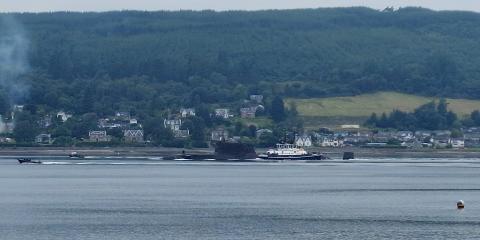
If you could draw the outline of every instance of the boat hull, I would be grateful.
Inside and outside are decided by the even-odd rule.
[[[292,156],[288,156],[270,155],[263,155],[257,156],[260,158],[266,160],[309,160],[313,161],[320,160],[326,160],[327,158],[326,156],[318,154],[313,154],[311,155]]]
[[[25,158],[21,158],[23,159],[17,159],[20,165],[21,164],[40,164],[43,162],[39,161],[35,161],[31,159]]]

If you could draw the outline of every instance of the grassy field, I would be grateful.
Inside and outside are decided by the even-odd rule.
[[[318,98],[316,99],[287,99],[286,103],[289,107],[291,102],[295,102],[300,116],[308,118],[314,118],[318,117],[322,118],[343,117],[351,118],[362,117],[368,117],[374,112],[378,114],[388,113],[395,109],[406,111],[412,111],[416,108],[421,105],[438,99],[391,92],[378,92],[380,93],[362,95],[350,97]],[[468,115],[473,111],[480,109],[480,101],[460,99],[447,99],[450,109],[456,113],[461,117]]]

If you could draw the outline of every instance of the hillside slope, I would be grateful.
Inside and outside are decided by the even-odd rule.
[[[307,117],[368,117],[374,112],[378,114],[388,113],[396,109],[404,111],[412,111],[421,105],[429,102],[433,100],[439,100],[436,98],[430,98],[392,92],[380,92],[373,94],[368,94],[349,97],[318,98],[314,99],[287,99],[287,105],[293,102],[297,105],[297,109],[300,116]],[[446,99],[449,104],[449,108],[460,116],[469,115],[472,111],[480,109],[480,101],[475,100],[455,99]]]

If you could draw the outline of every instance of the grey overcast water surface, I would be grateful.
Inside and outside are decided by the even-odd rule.
[[[400,160],[360,160],[347,163],[336,161],[320,163],[213,163],[166,162],[151,160],[125,159],[104,159],[78,161],[41,159],[47,164],[39,165],[18,165],[13,158],[2,158],[0,162],[0,239],[16,240],[95,239],[344,239],[480,239],[480,164],[480,160],[451,160],[447,159],[427,160],[406,159]],[[466,202],[466,209],[461,211],[455,208],[456,201],[461,199]]]

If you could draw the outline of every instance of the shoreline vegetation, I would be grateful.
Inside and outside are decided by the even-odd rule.
[[[26,156],[52,156],[59,157],[63,156],[67,157],[70,153],[75,152],[90,157],[160,157],[180,154],[184,151],[189,154],[212,154],[215,150],[211,148],[205,149],[206,148],[199,149],[197,148],[191,149],[156,147],[112,147],[98,148],[92,147],[84,148],[62,147],[4,147],[0,149],[0,156],[11,156],[15,157]],[[356,147],[334,148],[311,147],[308,151],[323,153],[333,159],[341,159],[343,152],[354,152],[357,159],[372,158],[480,158],[480,149],[404,149],[392,148],[376,149]],[[268,149],[262,148],[257,148],[257,153],[265,152]]]

